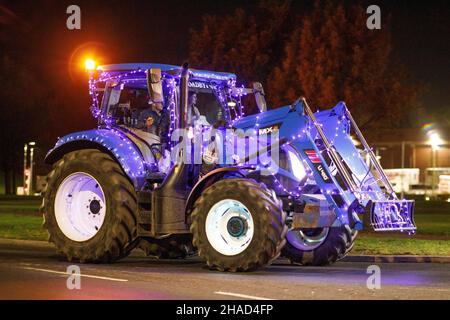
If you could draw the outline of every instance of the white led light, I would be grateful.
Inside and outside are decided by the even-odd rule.
[[[444,142],[441,138],[437,132],[430,132],[429,135],[429,141],[428,141],[431,146],[434,150],[438,149],[440,145],[442,145]]]
[[[306,176],[306,172],[304,167],[301,162],[301,161],[297,155],[293,152],[289,150],[288,149],[288,154],[290,163],[292,170],[292,172],[296,178],[300,181],[301,180]]]

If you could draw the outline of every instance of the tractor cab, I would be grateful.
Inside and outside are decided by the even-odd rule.
[[[147,162],[153,164],[154,170],[158,171],[167,172],[172,162],[169,151],[173,145],[171,134],[180,127],[180,67],[176,66],[160,64],[117,64],[99,66],[95,73],[91,73],[90,90],[92,101],[91,111],[97,119],[100,127],[114,128],[122,132],[138,146]],[[202,131],[218,128],[231,127],[233,123],[253,113],[258,113],[267,109],[264,97],[264,91],[260,83],[253,83],[252,88],[236,87],[236,75],[230,73],[190,69],[187,93],[186,127],[196,128]],[[164,165],[160,163],[164,158]]]
[[[179,80],[180,68],[176,66],[159,64],[118,64],[112,65],[99,66],[96,73],[92,75],[90,83],[90,92],[92,99],[92,111],[101,124],[111,125],[116,124],[134,128],[145,129],[145,124],[139,119],[143,111],[151,107],[151,88],[157,83],[149,84],[148,78],[151,72],[158,72],[154,76],[161,80],[161,92],[157,93],[160,97],[163,112],[172,113],[171,117],[176,118],[179,100]],[[190,69],[188,88],[189,99],[188,106],[193,105],[196,109],[192,117],[192,125],[198,120],[200,124],[211,125],[218,121],[224,121],[228,122],[252,113],[263,111],[267,109],[264,97],[264,91],[260,83],[253,83],[252,88],[236,87],[236,75],[229,73]]]
[[[179,101],[179,67],[175,66],[155,64],[122,64],[102,66],[98,67],[98,72],[92,79],[92,90],[91,95],[93,99],[94,114],[102,125],[116,124],[144,130],[148,129],[142,120],[146,113],[145,110],[151,109],[153,102],[161,103],[159,113],[168,113],[172,120],[172,124],[175,125],[174,121],[177,116],[177,108]],[[190,69],[191,74],[189,84],[189,97],[195,96],[190,102],[196,109],[197,116],[194,120],[199,120],[206,124],[211,124],[218,120],[229,120],[229,112],[227,111],[226,90],[232,87],[235,81],[235,75],[226,73],[195,70]],[[158,78],[155,83],[149,83],[149,76]],[[151,89],[160,86],[159,93]],[[156,102],[151,95],[158,95]]]
[[[99,66],[95,72],[91,73],[90,90],[92,101],[91,111],[97,119],[100,127],[113,128],[122,132],[138,146],[147,162],[152,164],[157,171],[167,171],[170,166],[169,151],[172,144],[171,137],[172,132],[180,127],[180,67],[176,66],[160,64],[116,64],[112,65]],[[230,113],[228,107],[227,92],[234,86],[236,77],[234,74],[190,69],[190,78],[188,86],[187,121],[186,126],[199,126],[210,127],[217,124],[230,122]],[[157,164],[163,157],[166,165]]]

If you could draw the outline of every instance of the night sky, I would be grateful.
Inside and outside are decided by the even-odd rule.
[[[180,64],[187,58],[188,50],[189,29],[201,26],[201,16],[208,14],[221,15],[233,12],[237,6],[251,11],[257,2],[253,1],[176,1],[172,0],[154,1],[35,1],[16,0],[12,1],[0,1],[1,6],[13,13],[14,17],[5,18],[3,10],[0,28],[8,28],[23,40],[16,53],[25,57],[24,61],[38,70],[44,80],[57,91],[59,96],[64,95],[65,103],[72,103],[74,108],[83,108],[86,112],[79,115],[83,117],[89,117],[86,87],[86,75],[81,71],[80,60],[83,56],[90,53],[100,58],[100,63],[138,62],[138,61]],[[397,1],[372,1],[367,4],[378,4],[381,8],[383,16],[391,14],[393,38],[394,53],[406,66],[413,77],[427,85],[428,89],[422,100],[424,107],[432,112],[444,105],[450,107],[450,13],[448,1]],[[66,7],[71,4],[77,4],[81,7],[82,15],[81,30],[70,31],[66,29]],[[293,10],[300,12],[309,9],[314,1],[293,1]]]

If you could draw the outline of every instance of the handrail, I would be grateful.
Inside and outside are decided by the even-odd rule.
[[[304,109],[309,117],[310,117],[315,127],[326,147],[328,151],[330,156],[336,165],[339,171],[342,175],[344,180],[352,192],[359,192],[358,188],[346,168],[342,165],[341,160],[336,151],[327,138],[323,131],[314,114],[307,103],[305,98],[303,96],[301,99],[304,105]]]
[[[358,137],[364,148],[369,155],[371,161],[380,175],[390,195],[396,200],[396,195],[394,190],[390,182],[381,166],[378,161],[372,149],[368,144],[363,135],[345,104],[345,113],[354,129],[356,134]]]

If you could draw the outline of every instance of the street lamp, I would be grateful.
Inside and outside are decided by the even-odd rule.
[[[435,150],[439,149],[439,146],[443,144],[443,141],[437,132],[433,131],[432,131],[428,133],[429,140],[428,141],[433,150]]]
[[[436,131],[431,131],[427,133],[429,138],[428,143],[431,146],[432,156],[432,196],[435,196],[436,172],[436,168],[437,164],[436,165],[437,152],[439,148],[439,146],[443,144],[444,142]]]
[[[93,72],[94,71],[96,66],[96,62],[92,59],[89,58],[85,60],[85,69],[90,72]]]
[[[32,142],[25,143],[24,148],[24,181],[23,185],[24,195],[32,195],[33,193],[33,185],[34,163],[34,149],[36,144],[34,141],[30,141]],[[28,161],[28,153],[29,155],[29,164]]]

